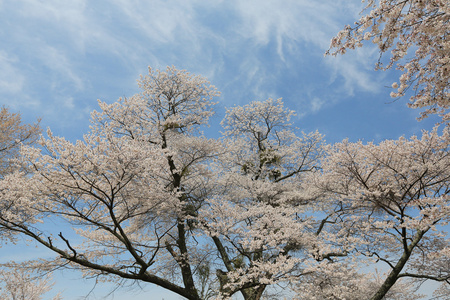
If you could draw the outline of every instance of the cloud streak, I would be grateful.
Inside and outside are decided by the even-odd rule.
[[[15,94],[20,92],[23,88],[24,83],[25,79],[23,75],[21,75],[19,71],[15,66],[17,62],[18,58],[17,57],[13,57],[9,54],[4,51],[0,51],[0,70],[3,70],[0,74],[0,90],[5,94]]]
[[[0,49],[0,63],[6,73],[15,75],[1,75],[0,95],[13,94],[16,98],[29,99],[44,103],[40,113],[56,119],[67,106],[62,99],[82,99],[73,102],[72,110],[77,110],[87,118],[85,111],[100,96],[113,100],[135,90],[135,79],[146,70],[147,64],[160,69],[172,64],[206,76],[223,91],[225,105],[229,103],[242,103],[268,97],[285,97],[309,106],[310,100],[297,99],[299,94],[304,96],[315,95],[321,99],[333,98],[324,87],[337,88],[343,97],[353,95],[356,89],[376,93],[376,80],[366,62],[356,55],[334,60],[324,60],[322,56],[329,44],[330,39],[347,21],[343,15],[350,19],[358,13],[359,8],[343,0],[311,1],[288,1],[278,2],[273,0],[251,1],[128,1],[122,0],[90,2],[85,0],[68,2],[52,0],[45,1],[17,0],[14,4],[4,3],[0,6],[1,21],[0,26],[5,29],[0,36],[9,46]],[[284,82],[289,81],[288,76],[299,79],[286,89]],[[326,106],[327,101],[318,106],[310,107],[310,111],[315,112]],[[320,76],[320,83],[311,80],[312,76]],[[24,109],[26,101],[18,107]]]

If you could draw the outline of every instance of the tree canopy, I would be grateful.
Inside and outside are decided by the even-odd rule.
[[[111,103],[99,102],[100,110],[92,113],[91,131],[81,140],[71,142],[48,131],[38,142],[39,146],[23,145],[19,156],[11,160],[17,168],[0,180],[0,229],[11,237],[22,234],[56,254],[52,260],[42,258],[26,264],[42,271],[63,268],[82,270],[84,276],[119,282],[136,282],[154,284],[189,299],[227,299],[239,294],[245,299],[288,297],[299,299],[365,299],[420,299],[414,288],[427,279],[442,282],[442,295],[448,292],[450,254],[445,226],[449,222],[450,165],[449,144],[450,130],[423,132],[422,136],[368,144],[344,142],[328,146],[319,132],[301,133],[289,122],[296,112],[284,107],[282,100],[268,100],[229,108],[222,123],[224,130],[221,138],[207,138],[200,129],[214,112],[214,98],[220,94],[206,79],[169,66],[165,71],[149,69],[149,74],[139,79],[140,93]],[[56,228],[44,225],[51,221],[67,224]],[[386,274],[368,271],[381,265]]]
[[[0,110],[0,177],[12,171],[11,159],[18,157],[21,144],[30,145],[36,142],[41,132],[38,121],[34,124],[23,124],[20,113],[11,113],[7,107],[2,107]]]

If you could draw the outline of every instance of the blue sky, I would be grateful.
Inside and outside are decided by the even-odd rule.
[[[108,102],[139,92],[136,82],[140,74],[146,74],[148,66],[164,69],[168,64],[207,77],[222,93],[217,106],[217,116],[211,120],[212,130],[220,131],[219,123],[224,114],[224,108],[270,98],[283,98],[286,106],[298,112],[294,125],[307,132],[317,130],[324,134],[328,142],[337,142],[347,137],[352,141],[360,140],[375,141],[419,134],[421,129],[431,129],[437,120],[433,119],[417,122],[418,111],[406,107],[407,98],[394,102],[389,96],[391,83],[397,80],[399,73],[395,70],[387,72],[374,71],[374,65],[379,55],[372,44],[340,57],[323,57],[332,37],[346,24],[352,23],[358,16],[362,4],[357,0],[288,0],[282,1],[256,0],[202,1],[78,0],[69,1],[49,0],[0,0],[0,103],[20,112],[27,123],[41,117],[43,128],[50,127],[54,133],[75,141],[88,131],[90,111],[97,108],[97,99]],[[69,289],[76,283],[72,283],[63,288]]]

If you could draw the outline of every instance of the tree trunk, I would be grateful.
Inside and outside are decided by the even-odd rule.
[[[419,230],[416,234],[414,239],[410,245],[406,247],[401,257],[398,261],[381,286],[376,293],[370,300],[382,300],[390,289],[396,282],[399,278],[400,273],[408,261],[411,255],[414,248],[419,242],[423,236],[428,230]]]

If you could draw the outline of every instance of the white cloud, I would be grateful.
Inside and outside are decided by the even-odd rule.
[[[19,68],[15,66],[19,58],[12,56],[4,51],[0,51],[0,90],[7,94],[14,94],[19,92],[23,89],[25,78]]]
[[[176,42],[175,39],[181,33],[192,38],[197,34],[193,28],[195,21],[193,18],[193,13],[192,2],[184,1],[148,1],[150,2],[122,0],[111,1],[127,20],[137,31],[141,31],[145,33],[146,38],[155,42],[160,43]]]
[[[320,110],[325,103],[326,102],[322,99],[318,97],[314,97],[311,101],[311,106],[310,108],[312,112],[316,112]]]
[[[242,19],[242,24],[239,25],[242,34],[245,38],[252,39],[258,44],[266,45],[273,40],[277,45],[277,52],[281,60],[286,61],[286,52],[294,57],[304,55],[304,51],[310,51],[305,56],[313,54],[322,55],[328,48],[332,37],[347,23],[353,22],[357,17],[360,10],[360,3],[339,0],[329,1],[315,1],[303,0],[281,1],[270,0],[262,1],[255,0],[251,1],[237,1],[236,8]],[[354,88],[359,88],[366,91],[374,92],[376,84],[371,76],[374,65],[373,61],[367,58],[374,58],[374,52],[372,48],[365,48],[354,54],[350,53],[344,58],[326,60],[328,66],[334,74],[343,77],[346,83],[346,87],[351,95]],[[300,51],[298,45],[304,46]]]
[[[80,90],[83,88],[83,81],[81,75],[77,74],[76,70],[74,69],[72,61],[68,58],[66,53],[55,47],[47,44],[43,44],[37,49],[36,53],[37,57],[55,76],[52,80],[52,88],[55,89],[62,88],[58,85],[62,85],[61,81],[68,81],[75,89]]]
[[[275,91],[284,83],[276,81],[287,70],[303,81],[298,88],[308,89],[307,93],[324,100],[313,108],[319,110],[329,102],[323,89],[324,85],[344,81],[343,88],[348,96],[356,89],[374,92],[377,85],[371,74],[373,65],[367,68],[367,60],[351,57],[326,60],[325,64],[317,66],[325,75],[322,83],[307,84],[311,80],[301,64],[311,64],[310,57],[315,56],[320,65],[322,55],[328,47],[330,38],[344,26],[342,15],[346,14],[350,21],[357,15],[359,7],[345,0],[306,1],[300,0],[199,1],[161,0],[150,1],[130,0],[97,1],[17,0],[13,5],[3,5],[5,15],[11,12],[9,40],[26,52],[17,54],[17,62],[8,62],[9,68],[15,68],[17,80],[4,80],[0,93],[8,89],[17,93],[25,93],[21,88],[24,82],[35,82],[53,93],[54,103],[60,102],[57,97],[76,97],[76,92],[86,92],[89,87],[107,86],[108,82],[123,77],[123,82],[133,83],[139,73],[145,72],[147,64],[161,69],[172,64],[207,76],[220,87],[233,88],[227,101],[242,102],[273,97],[287,97]],[[4,56],[11,60],[13,47],[3,51]],[[76,101],[73,109],[82,109],[87,105]],[[36,76],[40,72],[45,72],[45,80]],[[99,91],[91,91],[106,96],[108,91]],[[97,69],[101,78],[90,72]],[[112,95],[112,100],[123,95]],[[106,66],[102,59],[112,66]]]
[[[342,12],[356,16],[359,8],[346,1],[339,0],[331,1],[323,1],[297,0],[284,1],[266,0],[265,1],[255,0],[251,1],[236,1],[236,8],[242,19],[242,26],[241,28],[243,36],[247,38],[254,38],[258,43],[267,44],[275,35],[275,40],[280,44],[284,39],[293,42],[310,42],[316,47],[326,50],[333,34],[337,32],[343,24],[338,21],[342,18]]]
[[[63,99],[62,98],[62,102],[65,107],[72,110],[73,109],[75,108],[74,98],[72,97],[68,97]]]
[[[343,56],[331,57],[326,57],[325,60],[326,64],[332,71],[330,78],[330,84],[340,78],[344,78],[344,84],[343,88],[347,91],[347,94],[353,96],[356,89],[368,92],[376,93],[380,91],[380,87],[384,85],[379,81],[386,75],[381,72],[374,72],[375,64],[377,57],[376,49],[370,48],[359,48],[355,50],[347,52],[347,54]]]

